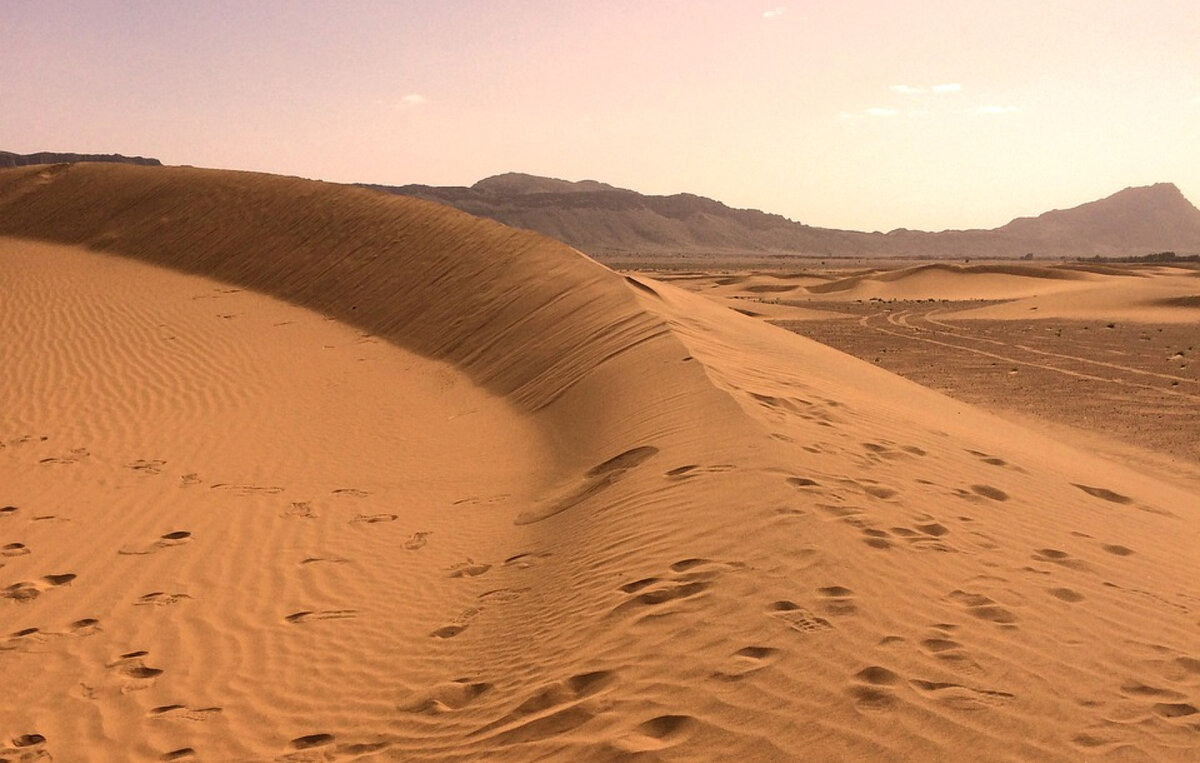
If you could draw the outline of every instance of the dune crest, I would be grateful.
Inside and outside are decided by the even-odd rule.
[[[559,395],[604,358],[663,331],[647,314],[634,310],[626,292],[613,287],[607,270],[559,243],[419,200],[400,199],[346,186],[251,173],[84,163],[12,169],[0,174],[0,233],[55,241],[126,256],[256,290],[326,314],[431,357],[450,359],[483,385],[536,410]],[[487,350],[515,333],[528,340],[521,358]],[[568,315],[586,338],[556,331]]]
[[[338,186],[243,173],[80,165],[0,171],[0,248],[7,400],[21,401],[0,432],[0,547],[0,667],[21,692],[0,702],[0,755],[259,760],[958,759],[1074,760],[1094,754],[1184,761],[1194,753],[1200,688],[1197,495],[1019,428],[823,346],[646,277],[622,277],[553,242],[436,206]]]

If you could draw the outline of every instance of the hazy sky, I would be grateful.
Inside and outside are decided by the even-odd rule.
[[[690,0],[306,2],[302,0],[217,2],[0,0],[0,150],[56,150],[150,155],[172,164],[260,170],[337,181],[463,185],[508,170],[573,179],[593,178],[647,193],[693,192],[817,225],[858,229],[992,227],[1016,217],[1090,201],[1131,185],[1174,181],[1193,202],[1200,202],[1200,0],[840,0],[806,1]]]

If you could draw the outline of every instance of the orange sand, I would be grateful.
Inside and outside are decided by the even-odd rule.
[[[1193,760],[1200,739],[1199,494],[1015,426],[844,355],[660,282],[616,275],[563,245],[427,203],[288,178],[182,169],[78,165],[0,171],[0,400],[0,594],[0,757],[57,760],[773,760],[892,759],[931,760]]]

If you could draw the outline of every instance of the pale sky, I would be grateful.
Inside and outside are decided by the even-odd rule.
[[[140,154],[174,164],[266,171],[334,181],[466,185],[499,172],[517,171],[576,180],[590,178],[652,194],[692,192],[816,225],[868,230],[994,227],[1016,217],[1091,201],[1132,185],[1174,181],[1191,201],[1200,204],[1200,0],[640,0],[485,0],[334,1],[272,0],[219,2],[0,0],[0,149],[26,153],[40,150]]]

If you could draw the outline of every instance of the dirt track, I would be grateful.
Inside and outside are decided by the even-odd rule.
[[[1050,320],[1005,321],[950,318],[946,315],[981,303],[875,301],[863,303],[805,302],[806,306],[844,313],[846,318],[812,321],[779,321],[780,325],[881,366],[917,382],[975,404],[1036,416],[1090,430],[1200,463],[1200,332],[1186,324],[1109,324],[1090,321]]]

